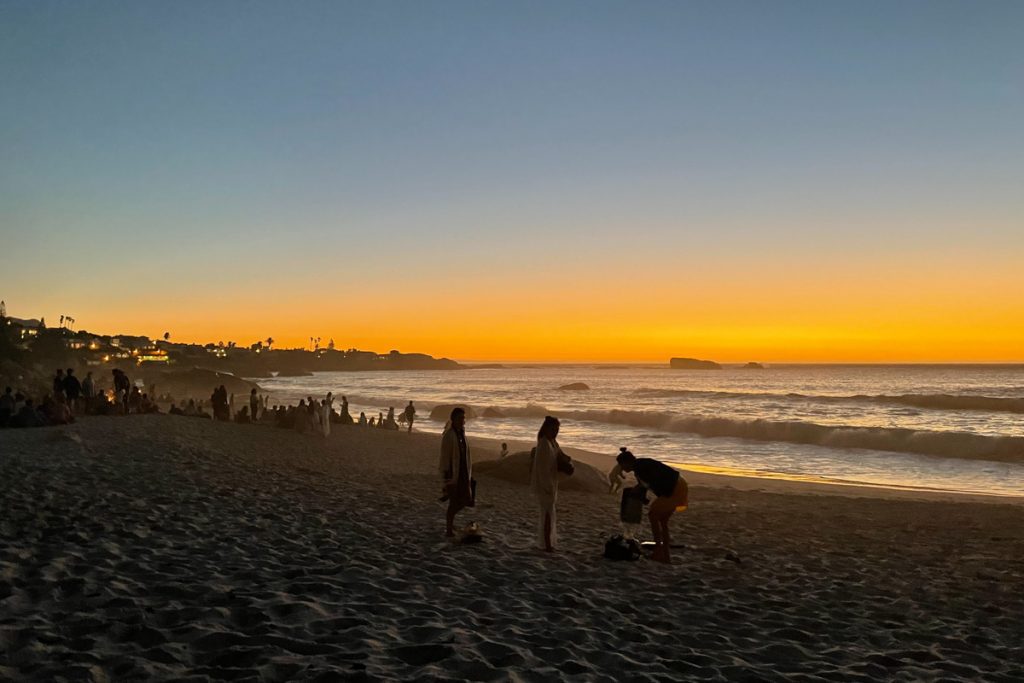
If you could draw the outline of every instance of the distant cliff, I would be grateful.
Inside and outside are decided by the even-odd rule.
[[[463,369],[461,365],[447,358],[437,359],[425,354],[412,353],[406,354],[395,351],[385,354],[354,350],[345,351],[321,350],[314,352],[299,350],[273,350],[260,353],[230,354],[224,358],[209,358],[204,366],[226,370],[240,376],[258,377],[278,373],[284,376],[301,376],[312,372],[335,371],[447,370]]]
[[[672,358],[670,361],[670,366],[672,369],[695,370],[721,370],[722,366],[712,361],[706,360],[702,360],[691,358]]]

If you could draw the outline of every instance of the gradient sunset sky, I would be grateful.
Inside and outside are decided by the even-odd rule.
[[[664,361],[677,355],[732,361],[1024,361],[1024,2],[215,2],[29,2],[0,3],[0,294],[12,316],[57,318],[67,312],[88,330],[247,344],[273,335],[279,346],[299,346],[315,335],[346,348],[413,351],[470,360]]]

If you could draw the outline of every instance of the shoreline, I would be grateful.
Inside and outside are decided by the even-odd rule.
[[[833,496],[880,499],[915,500],[919,501],[1024,505],[1024,496],[960,492],[920,488],[905,488],[854,482],[811,481],[775,477],[707,472],[666,462],[683,473],[691,487],[708,488],[807,496]],[[563,445],[563,450],[572,457],[596,468],[605,475],[616,464],[613,456]],[[496,456],[503,440],[471,436],[471,421],[467,431],[471,443],[484,443],[488,451]],[[510,453],[531,449],[534,444],[518,440],[504,440],[509,446]]]

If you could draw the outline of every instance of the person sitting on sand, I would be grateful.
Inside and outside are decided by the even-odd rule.
[[[107,393],[103,390],[99,390],[94,393],[89,405],[88,410],[90,414],[99,415],[111,415],[115,410],[115,404],[108,400]]]
[[[444,491],[449,503],[446,514],[446,537],[454,537],[454,523],[456,514],[466,507],[473,507],[475,503],[472,482],[472,461],[465,435],[465,409],[456,406],[450,414],[450,425],[442,435],[439,469],[443,482]]]
[[[509,452],[507,443],[502,442],[499,457],[504,458],[508,456]]]
[[[395,412],[394,407],[389,407],[388,413],[384,423],[384,428],[391,430],[398,430],[398,426],[397,422],[395,418]]]
[[[623,471],[633,473],[641,487],[654,493],[657,497],[650,507],[649,514],[655,548],[652,559],[670,564],[670,539],[668,522],[673,512],[685,510],[688,506],[688,484],[677,470],[659,461],[648,458],[637,458],[629,451],[623,448],[616,459]]]
[[[47,422],[45,418],[35,407],[31,398],[25,398],[24,402],[16,414],[10,421],[10,426],[20,428],[30,428],[46,426]]]
[[[557,540],[556,515],[555,509],[558,489],[558,456],[561,451],[556,439],[560,429],[560,421],[552,416],[546,416],[537,436],[537,443],[531,467],[531,487],[537,500],[539,513],[537,532],[537,548],[550,552],[554,551]]]
[[[408,426],[408,433],[412,431],[414,420],[415,420],[416,410],[413,404],[413,401],[410,400],[407,406],[404,411],[404,415],[406,422]]]
[[[368,425],[368,422],[366,417],[365,412],[361,412],[359,417],[358,424],[360,426],[364,426],[364,427]]]
[[[159,413],[159,408],[155,402],[149,398],[148,394],[144,393],[141,397],[139,411],[143,414],[150,414]]]

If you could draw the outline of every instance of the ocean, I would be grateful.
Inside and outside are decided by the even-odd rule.
[[[417,430],[440,432],[444,423],[427,419],[433,406],[445,404],[470,405],[478,415],[490,407],[502,416],[473,418],[467,427],[471,436],[532,442],[543,416],[550,413],[562,419],[561,445],[614,455],[624,445],[639,456],[650,456],[688,469],[750,476],[945,491],[1024,496],[1024,365],[863,365],[777,365],[760,370],[735,367],[705,371],[673,370],[663,366],[512,365],[499,368],[438,371],[317,373],[311,377],[258,379],[276,402],[294,402],[310,394],[321,399],[328,391],[349,397],[351,413],[375,416],[393,406],[398,414],[410,399],[418,406]],[[561,386],[583,382],[587,390],[564,390]]]

